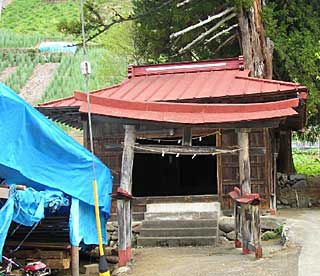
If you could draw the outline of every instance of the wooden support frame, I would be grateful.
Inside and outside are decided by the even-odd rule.
[[[131,262],[131,245],[132,223],[132,219],[131,204],[130,200],[126,199],[119,199],[117,202],[118,226],[119,240],[118,239],[119,245],[118,249],[119,261],[119,266],[125,266],[129,260]],[[123,152],[122,157],[121,176],[120,183],[120,187],[129,194],[133,193],[132,192],[132,174],[134,155],[134,148],[136,137],[136,131],[135,126],[131,125],[125,125],[125,134]]]

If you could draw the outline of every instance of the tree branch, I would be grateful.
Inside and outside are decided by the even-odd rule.
[[[208,43],[222,35],[227,32],[228,32],[233,29],[239,26],[237,25],[239,24],[235,24],[233,25],[228,28],[221,31],[210,38],[211,39],[206,40],[204,44],[208,44]]]
[[[196,24],[188,27],[182,30],[177,32],[170,35],[170,39],[177,37],[188,32],[204,25],[209,23],[218,18],[220,18],[232,11],[234,10],[234,7],[230,7],[232,8],[228,8],[218,14],[211,16],[210,15],[207,19]]]
[[[88,42],[110,29],[113,26],[120,23],[136,20],[152,14],[157,11],[170,4],[175,0],[169,0],[155,8],[151,9],[147,12],[143,14],[141,14],[137,16],[133,16],[132,14],[127,17],[124,17],[117,12],[116,13],[116,17],[117,15],[118,19],[113,19],[111,23],[107,24],[104,24],[101,22],[100,26],[97,26],[98,31],[86,39],[85,42]],[[83,44],[83,40],[79,43],[73,44],[73,46],[80,46]],[[94,13],[97,18],[99,19],[98,15]]]
[[[176,5],[178,7],[184,6],[185,5],[192,1],[193,0],[185,0],[181,2]]]
[[[198,42],[205,38],[205,37],[213,32],[217,29],[227,21],[235,17],[236,15],[236,13],[233,13],[228,16],[219,21],[219,22],[210,29],[209,30],[205,32],[200,35],[190,43],[188,44],[184,47],[179,50],[180,55],[182,53],[183,53],[194,45]]]
[[[211,54],[214,55],[222,48],[234,39],[235,39],[237,35],[235,34],[234,34],[228,38],[221,44],[220,44],[218,48]]]

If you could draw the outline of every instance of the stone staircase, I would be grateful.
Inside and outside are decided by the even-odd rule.
[[[171,247],[182,246],[198,246],[215,245],[218,237],[218,220],[220,213],[220,204],[217,202],[210,202],[208,203],[176,203],[154,204],[148,204],[146,207],[145,219],[142,223],[140,229],[140,235],[137,242],[137,246],[150,247],[162,247],[167,246]]]

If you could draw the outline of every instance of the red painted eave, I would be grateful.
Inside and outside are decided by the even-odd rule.
[[[275,118],[279,118],[296,115],[298,114],[293,108],[298,106],[300,100],[294,99],[268,103],[248,104],[196,104],[162,103],[153,103],[126,101],[103,97],[95,95],[91,95],[91,104],[90,109],[93,114],[108,116],[112,117],[129,119],[182,124],[208,124],[234,122],[251,121]],[[87,112],[87,106],[84,102],[80,108],[80,112]]]

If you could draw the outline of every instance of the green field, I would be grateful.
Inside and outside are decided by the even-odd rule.
[[[79,18],[79,0],[68,0],[51,2],[43,0],[14,0],[3,12],[0,23],[0,73],[9,66],[17,66],[17,71],[4,81],[10,87],[18,93],[31,75],[34,68],[38,63],[51,62],[56,62],[61,63],[57,68],[54,76],[46,90],[44,95],[40,101],[43,102],[72,95],[74,90],[84,90],[84,84],[82,75],[80,73],[80,64],[83,59],[82,49],[80,47],[75,55],[66,54],[60,55],[47,55],[37,52],[36,48],[39,43],[45,41],[68,41],[79,42],[79,38],[64,34],[58,27],[59,23],[63,21],[70,21]],[[131,23],[127,23],[114,26],[105,33],[93,41],[89,43],[88,50],[88,56],[92,66],[92,74],[90,77],[90,91],[112,85],[121,81],[126,77],[128,64],[133,62],[130,56],[132,49],[132,43],[130,39]],[[131,1],[127,0],[121,2],[113,0],[106,3],[121,11],[125,15],[129,13],[131,9]]]
[[[14,0],[5,10],[0,25],[0,27],[12,30],[17,33],[31,33],[39,35],[40,34],[49,38],[57,36],[61,36],[61,34],[57,28],[58,24],[64,19],[77,19],[79,16],[79,1],[75,0],[67,0],[50,3],[49,1],[39,0]]]
[[[297,173],[302,174],[312,175],[317,176],[315,175],[320,175],[320,156],[318,152],[319,151],[310,151],[306,152],[298,151],[294,151],[293,153],[293,157],[295,166]]]

